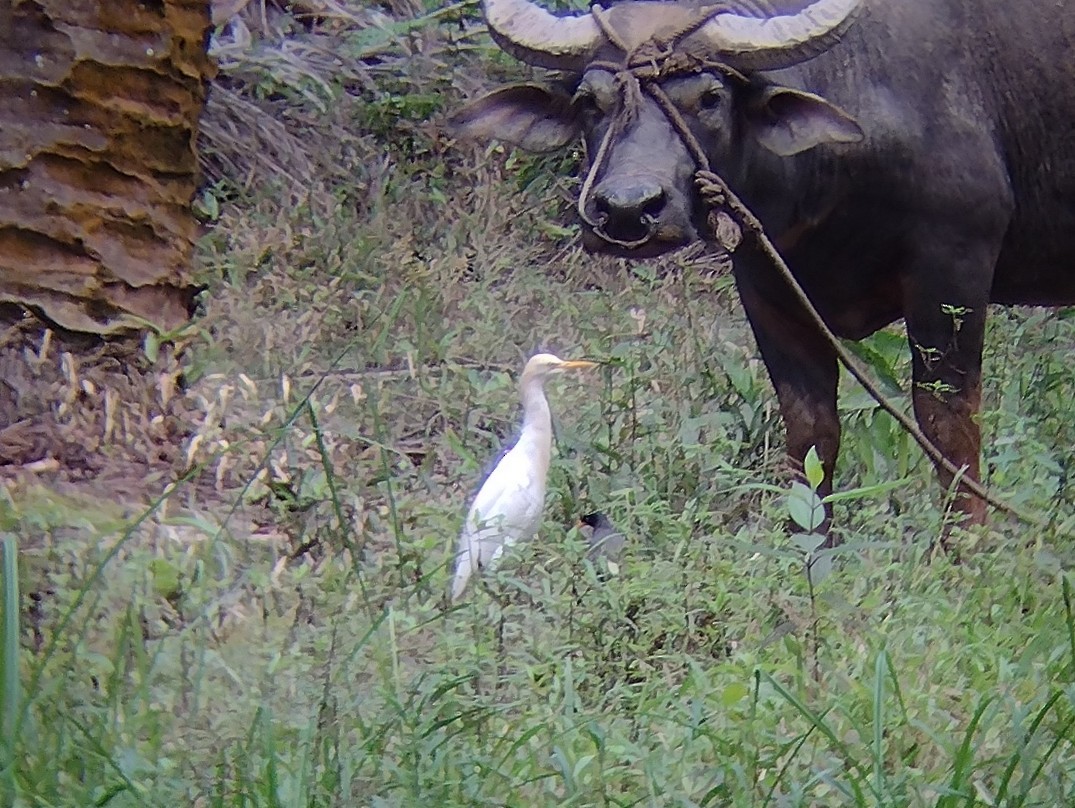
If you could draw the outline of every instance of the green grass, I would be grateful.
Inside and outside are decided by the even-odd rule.
[[[1061,806],[1075,804],[1075,627],[1071,591],[1075,440],[1070,414],[1075,321],[1061,312],[995,310],[990,332],[983,417],[988,477],[1010,500],[1051,520],[1042,530],[995,515],[990,527],[960,536],[961,566],[929,550],[944,528],[931,470],[912,443],[849,383],[840,397],[846,432],[836,489],[907,483],[840,504],[835,521],[847,548],[813,589],[785,525],[788,487],[775,399],[725,272],[685,256],[634,264],[587,257],[571,244],[560,158],[535,159],[494,148],[437,150],[434,138],[408,117],[402,144],[391,138],[400,85],[422,88],[423,103],[446,103],[413,73],[373,75],[379,86],[332,111],[385,129],[361,133],[370,151],[323,155],[335,168],[302,204],[285,205],[265,186],[221,197],[220,218],[202,244],[202,270],[212,290],[184,355],[190,428],[172,486],[148,492],[148,507],[20,483],[0,492],[3,539],[3,803],[21,806],[771,806]],[[550,387],[558,435],[543,531],[455,609],[446,605],[447,570],[468,500],[517,425],[516,373],[536,349],[605,361],[600,371]],[[609,576],[591,566],[573,523],[596,505],[629,535],[627,554]],[[877,372],[907,389],[907,350],[896,328],[870,339],[861,351]]]

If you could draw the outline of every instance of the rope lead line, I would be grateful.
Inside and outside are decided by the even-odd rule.
[[[591,6],[591,13],[605,37],[625,55],[621,62],[594,62],[590,67],[608,70],[615,76],[621,91],[620,106],[603,137],[585,178],[579,197],[578,212],[594,233],[608,242],[629,248],[647,242],[656,226],[654,219],[646,222],[649,232],[639,240],[626,242],[613,238],[603,230],[608,216],[591,217],[588,213],[590,195],[607,159],[611,144],[634,119],[641,93],[645,93],[658,105],[696,163],[695,183],[704,203],[711,211],[728,210],[744,233],[748,233],[789,286],[810,320],[830,344],[840,362],[886,413],[891,415],[916,442],[934,463],[952,475],[956,490],[962,488],[996,508],[1032,525],[1043,526],[1047,520],[1024,512],[998,498],[977,481],[966,476],[966,467],[958,468],[940,451],[911,419],[886,397],[826,324],[765,232],[762,224],[710,167],[707,155],[678,110],[657,82],[669,76],[715,70],[735,81],[746,85],[747,78],[731,66],[677,50],[680,41],[705,24],[713,15],[729,10],[731,5],[724,3],[707,11],[661,42],[650,40],[631,50],[613,28],[607,11],[598,5]]]

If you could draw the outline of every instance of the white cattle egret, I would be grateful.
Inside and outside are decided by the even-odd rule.
[[[495,565],[507,547],[534,536],[541,522],[552,443],[551,414],[544,391],[544,382],[550,375],[564,371],[594,367],[597,363],[581,360],[563,360],[552,354],[540,353],[528,359],[520,380],[523,420],[520,438],[513,448],[505,454],[481,487],[468,513],[459,542],[452,588],[452,601],[459,600],[474,572]]]
[[[580,523],[592,529],[587,540],[589,545],[587,555],[593,560],[603,557],[614,561],[621,555],[625,542],[625,536],[611,522],[604,513],[596,512],[581,516]]]

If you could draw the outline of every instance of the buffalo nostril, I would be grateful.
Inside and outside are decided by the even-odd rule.
[[[659,184],[635,181],[603,185],[595,191],[595,206],[601,220],[604,233],[616,240],[631,242],[647,239],[666,204],[666,193]]]
[[[658,189],[658,193],[654,195],[643,204],[641,212],[643,218],[647,217],[652,220],[656,220],[660,215],[665,205],[665,194],[663,189]]]

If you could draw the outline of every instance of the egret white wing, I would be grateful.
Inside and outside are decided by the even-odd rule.
[[[469,511],[459,541],[453,585],[452,600],[457,599],[465,589],[471,575],[481,568],[494,564],[506,548],[520,540],[532,536],[539,526],[545,495],[545,475],[522,446],[518,445],[507,453],[482,485]]]

